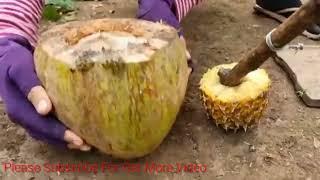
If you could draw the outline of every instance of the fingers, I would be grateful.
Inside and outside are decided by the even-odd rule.
[[[64,134],[67,128],[57,119],[53,115],[49,114],[50,115],[44,116],[40,115],[33,106],[21,93],[16,86],[11,85],[7,85],[5,91],[8,92],[5,97],[5,100],[7,109],[7,113],[10,119],[29,131],[40,135],[39,139],[46,141],[48,138],[52,139],[56,139],[64,142]]]
[[[66,130],[64,137],[65,141],[70,144],[68,144],[68,148],[73,149],[78,149],[82,151],[90,151],[91,149],[91,147],[85,143],[84,142],[82,139],[73,132],[69,130]]]
[[[36,131],[31,131],[28,129],[26,129],[29,135],[33,138],[38,140],[42,140],[41,141],[50,145],[54,145],[54,147],[59,148],[65,149],[67,147],[67,143],[66,142],[62,140],[49,137]]]
[[[68,147],[72,149],[78,149],[82,151],[88,151],[92,148],[86,144],[81,138],[74,133],[69,130],[57,119],[51,115],[43,116],[39,115],[33,107],[26,98],[21,95],[21,92],[14,87],[9,87],[7,87],[10,92],[7,103],[7,108],[8,116],[15,122],[19,124],[27,130],[34,138],[56,146],[60,146],[64,143]]]
[[[147,0],[140,0],[139,3],[137,18],[153,22],[162,22],[171,26],[175,28],[175,29],[179,29],[180,27],[180,23],[177,17],[173,11],[172,10],[171,6],[167,1],[159,0],[155,1]]]
[[[183,43],[186,47],[186,40],[185,39],[181,34],[180,39]]]
[[[189,67],[188,70],[187,74],[188,74],[189,77],[192,71],[192,68]]]
[[[90,146],[86,145],[82,139],[69,130],[57,119],[48,113],[51,110],[52,106],[51,102],[44,88],[42,87],[34,69],[33,58],[32,52],[20,45],[14,42],[10,42],[10,49],[1,57],[9,61],[6,61],[7,69],[4,71],[2,85],[2,94],[5,94],[4,100],[6,105],[7,114],[12,121],[20,125],[28,131],[31,136],[37,139],[56,146],[62,146],[85,151],[90,150]]]
[[[71,142],[63,141],[61,140],[48,137],[38,132],[32,131],[28,131],[28,132],[32,137],[36,139],[40,139],[45,140],[49,144],[54,145],[57,147],[68,148],[74,150],[86,151],[90,151],[91,149],[91,147],[83,143],[84,142],[78,137],[77,138],[81,140],[79,141],[78,140],[74,141],[70,140],[73,138],[69,137],[68,140]],[[73,133],[69,130],[66,130],[65,133],[65,137],[66,135],[67,134],[71,134]],[[79,144],[80,141],[83,142],[81,143]]]
[[[186,50],[186,55],[188,60],[192,59],[191,58],[191,56],[188,50]]]
[[[30,91],[27,97],[28,99],[33,105],[39,114],[43,115],[47,115],[51,110],[52,108],[52,104],[46,92],[42,86],[34,86]]]
[[[51,115],[43,116],[39,115],[32,105],[28,101],[15,86],[6,86],[6,91],[10,92],[6,97],[7,111],[9,118],[14,122],[20,125],[28,131],[30,135],[34,138],[55,146],[61,146],[62,144],[66,147],[73,149],[77,149],[83,151],[88,151],[92,148],[84,142],[81,138],[71,131],[66,128],[58,119]]]
[[[188,62],[189,70],[188,75],[189,75],[193,72],[194,66],[194,65],[192,61],[190,53],[187,49],[186,41],[184,37],[182,36],[180,36],[181,41],[182,41],[185,46],[186,50],[186,55]]]
[[[87,152],[91,150],[91,147],[87,145],[78,146],[73,144],[69,144],[67,145],[69,149],[78,150],[82,151]]]
[[[44,115],[48,114],[52,110],[52,105],[50,100],[47,94],[44,89],[40,86],[40,82],[37,76],[34,68],[33,55],[29,50],[22,46],[18,44],[13,44],[11,49],[5,54],[6,58],[12,60],[11,65],[8,71],[9,78],[13,81],[22,93],[27,97],[39,114]]]
[[[186,55],[188,60],[192,59],[191,58],[190,52],[187,50],[187,46],[185,38],[182,36],[180,36],[180,38],[184,45],[186,49]]]
[[[85,143],[83,141],[81,138],[71,131],[70,130],[66,130],[65,134],[64,135],[64,140],[71,144],[74,144],[76,146],[80,146]]]

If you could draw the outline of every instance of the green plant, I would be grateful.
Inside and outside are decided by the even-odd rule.
[[[43,17],[45,20],[54,21],[58,21],[62,16],[62,15],[74,10],[74,4],[73,0],[46,0],[45,5],[45,7],[43,13]]]

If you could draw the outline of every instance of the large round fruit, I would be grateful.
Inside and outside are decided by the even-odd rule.
[[[261,118],[268,104],[268,94],[271,82],[266,71],[262,69],[258,69],[247,74],[242,80],[241,84],[235,87],[231,87],[225,86],[220,83],[220,79],[218,75],[219,68],[225,68],[232,69],[237,63],[232,63],[230,64],[224,64],[216,66],[206,72],[203,76],[200,82],[201,99],[203,100],[203,104],[207,112],[209,117],[213,119],[217,126],[222,126],[226,130],[230,129],[235,131],[242,127],[245,131],[249,128],[257,124]]]
[[[185,46],[179,38],[175,29],[163,24],[134,19],[98,19],[100,20],[80,21],[72,22],[54,27],[43,34],[35,51],[35,67],[38,75],[53,103],[56,115],[64,124],[82,137],[90,144],[105,153],[119,158],[128,159],[141,157],[150,153],[160,145],[172,127],[184,99],[188,80],[188,70]]]

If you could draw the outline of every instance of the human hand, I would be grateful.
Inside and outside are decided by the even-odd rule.
[[[13,38],[6,38],[0,39],[0,95],[4,103],[8,115],[11,121],[20,125],[34,138],[59,147],[67,147],[71,149],[78,149],[84,151],[89,151],[91,147],[85,143],[82,139],[73,132],[69,130],[51,114],[52,104],[45,90],[40,84],[40,82],[35,72],[33,58],[32,50],[27,48],[27,41],[19,37],[14,36]]]
[[[192,61],[191,56],[188,50],[187,49],[185,38],[182,36],[180,36],[181,41],[184,43],[186,50],[186,54],[188,62],[189,70],[189,75],[193,72],[194,66],[193,62]]]
[[[190,70],[189,75],[193,70],[194,66],[189,52],[187,48],[186,42],[181,29],[179,20],[173,10],[174,4],[173,6],[174,0],[139,0],[138,2],[139,6],[137,18],[153,22],[159,22],[161,21],[175,28],[178,32],[180,38],[186,48],[186,55],[188,60],[189,70]]]

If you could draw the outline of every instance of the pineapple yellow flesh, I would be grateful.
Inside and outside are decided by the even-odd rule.
[[[267,73],[264,69],[258,69],[247,74],[242,80],[240,85],[233,87],[226,86],[220,83],[220,79],[218,75],[219,68],[233,68],[237,63],[232,63],[230,64],[224,64],[216,66],[205,73],[200,81],[200,88],[204,105],[209,115],[213,118],[217,125],[221,125],[225,129],[237,129],[241,127],[245,129],[254,125],[259,121],[267,105],[268,101],[267,96],[271,83]]]

